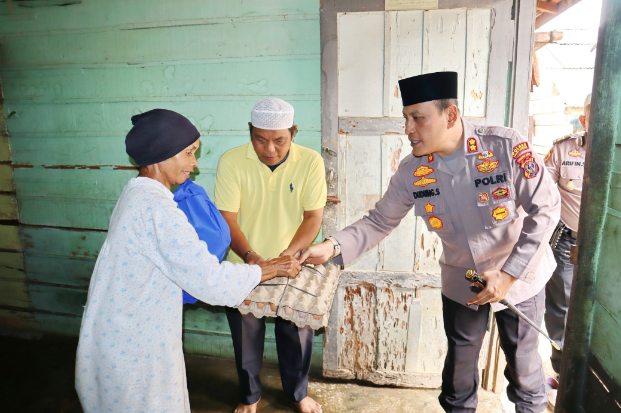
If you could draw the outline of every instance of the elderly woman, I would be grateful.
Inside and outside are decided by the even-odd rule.
[[[126,138],[126,151],[140,167],[139,176],[130,180],[124,189],[112,214],[108,234],[99,256],[92,276],[82,322],[76,364],[76,387],[84,412],[190,412],[182,345],[182,290],[209,304],[232,306],[240,304],[258,283],[279,276],[295,277],[300,269],[299,263],[291,257],[279,258],[260,265],[222,263],[210,253],[173,199],[170,186],[184,183],[197,165],[195,153],[199,146],[199,132],[184,116],[171,111],[156,109],[132,118],[133,127]]]

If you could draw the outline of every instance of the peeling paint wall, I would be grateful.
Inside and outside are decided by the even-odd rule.
[[[163,1],[159,0],[83,0],[61,7],[22,7],[26,2],[13,2],[11,12],[5,3],[0,3],[0,75],[5,97],[0,126],[8,126],[8,136],[0,127],[0,219],[16,219],[18,210],[20,227],[0,225],[0,325],[77,335],[90,276],[108,227],[109,217],[126,182],[138,173],[125,152],[124,138],[131,125],[130,116],[155,108],[171,109],[186,115],[200,130],[199,168],[192,178],[212,195],[218,159],[225,151],[248,142],[248,124],[251,106],[260,99],[274,95],[291,103],[296,108],[297,144],[321,151],[320,56],[319,9],[317,2],[305,0],[282,0],[263,2],[200,0]],[[186,307],[184,323],[186,351],[232,357],[228,325],[222,309],[199,304]],[[266,360],[276,361],[273,325],[267,331]],[[321,335],[317,338],[314,365],[321,365]]]

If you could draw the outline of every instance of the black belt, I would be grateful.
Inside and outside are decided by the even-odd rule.
[[[565,233],[572,238],[576,240],[578,236],[577,232],[572,230],[565,225],[563,221],[559,221],[550,239],[550,246],[555,249],[560,239],[564,232]]]

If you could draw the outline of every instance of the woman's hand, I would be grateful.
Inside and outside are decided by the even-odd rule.
[[[262,277],[261,282],[267,281],[277,277],[287,277],[292,279],[297,276],[301,269],[300,261],[290,256],[286,256],[270,260],[259,264],[262,270]]]

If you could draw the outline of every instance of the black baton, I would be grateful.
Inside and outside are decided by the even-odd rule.
[[[548,340],[549,340],[553,347],[561,352],[561,348],[541,329],[531,320],[511,303],[505,299],[503,299],[498,302],[504,305],[507,307],[534,328]],[[465,278],[470,281],[477,286],[471,286],[470,290],[475,293],[480,293],[486,286],[486,281],[481,278],[473,268],[467,271]]]

